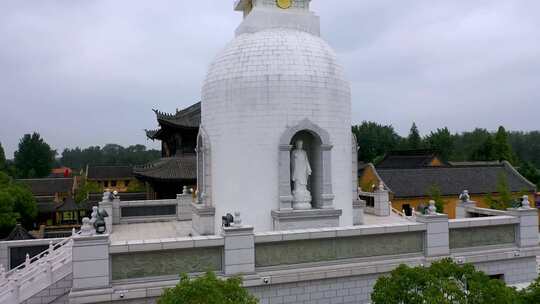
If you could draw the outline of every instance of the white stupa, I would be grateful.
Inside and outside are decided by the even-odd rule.
[[[235,9],[244,13],[244,20],[237,29],[235,39],[225,47],[210,66],[202,91],[202,120],[199,146],[204,146],[204,157],[199,157],[199,170],[204,172],[204,181],[200,181],[200,190],[216,209],[216,230],[221,226],[221,216],[229,213],[240,212],[243,224],[254,225],[256,232],[285,229],[352,225],[352,197],[351,110],[350,87],[332,49],[320,36],[320,19],[309,10],[310,0],[242,0],[235,3]],[[291,179],[291,153],[298,139],[302,140],[312,170],[307,187],[311,195],[311,209],[295,204]]]

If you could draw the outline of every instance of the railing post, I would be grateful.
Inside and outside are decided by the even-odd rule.
[[[193,202],[192,194],[188,190],[187,186],[183,186],[182,194],[177,194],[176,201],[177,199],[177,205],[176,212],[177,220],[187,220],[191,218],[191,205]]]
[[[430,257],[447,256],[450,254],[449,243],[449,229],[448,214],[430,213],[426,214],[416,213],[416,222],[425,223],[427,227],[425,238],[424,237],[425,256]]]
[[[233,226],[231,227],[223,227],[222,234],[225,238],[224,255],[224,269],[225,275],[249,274],[255,272],[255,258],[254,235],[254,230],[253,226]]]
[[[19,298],[20,288],[19,279],[16,277],[15,277],[11,280],[12,286],[12,288],[13,292],[12,292],[14,303],[19,303]]]
[[[517,242],[519,247],[529,247],[538,246],[539,242],[538,229],[538,212],[536,208],[531,208],[528,200],[528,196],[524,196],[523,199],[522,206],[519,208],[511,208],[507,210],[509,214],[516,217],[520,220],[518,229],[517,234]]]
[[[358,199],[354,200],[353,201],[353,225],[363,225],[364,223],[364,210],[366,206],[366,201]]]
[[[47,260],[45,265],[47,274],[47,278],[49,279],[50,284],[53,284],[53,267],[52,262],[51,260]]]
[[[81,236],[73,238],[72,254],[73,284],[73,290],[80,290],[102,288],[106,288],[110,286],[110,272],[109,249],[109,235],[105,234],[106,235]]]
[[[385,189],[384,183],[380,183],[379,187],[378,188],[374,193],[374,207],[375,215],[380,216],[390,216],[391,211],[389,195],[389,191]]]
[[[52,241],[50,241],[49,244],[48,253],[47,255],[50,260],[53,256],[54,252],[54,246]]]

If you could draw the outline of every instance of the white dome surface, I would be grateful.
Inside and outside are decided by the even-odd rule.
[[[352,203],[350,87],[331,47],[319,37],[303,31],[284,28],[273,28],[237,36],[216,58],[210,67],[202,91],[202,126],[208,135],[211,147],[211,182],[213,202],[216,208],[216,227],[220,226],[221,215],[239,211],[245,224],[254,225],[256,231],[272,230],[271,210],[279,209],[279,197],[278,154],[280,137],[288,129],[307,119],[329,133],[332,146],[332,186],[335,197],[334,208],[343,210],[341,225],[352,225]]]

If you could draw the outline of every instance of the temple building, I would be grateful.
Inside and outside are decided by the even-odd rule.
[[[87,181],[95,183],[100,187],[104,189],[108,189],[111,191],[124,192],[128,192],[130,188],[133,188],[138,181],[135,179],[133,172],[133,167],[128,165],[122,166],[87,166],[84,174]]]
[[[455,193],[466,188],[479,207],[490,208],[490,199],[497,197],[502,186],[515,198],[520,198],[524,195],[528,195],[531,202],[535,202],[536,186],[524,177],[508,162],[443,162],[436,152],[425,150],[411,150],[409,151],[391,151],[376,165],[370,163],[359,165],[358,176],[361,193],[371,192],[382,182],[391,192],[392,207],[407,214],[411,214],[413,208],[417,210],[426,205],[437,193],[444,204],[444,211],[451,219],[456,218],[456,206]],[[368,198],[360,197],[366,200],[370,203]]]
[[[192,188],[196,187],[197,164],[196,163],[196,143],[201,117],[201,104],[197,103],[183,110],[177,110],[175,114],[169,114],[154,110],[159,127],[157,130],[147,130],[146,134],[149,139],[161,141],[162,158],[156,161],[141,167],[137,167],[133,170],[136,178],[146,183],[148,195],[148,199],[162,199],[175,198],[178,193],[180,193],[184,185]]]

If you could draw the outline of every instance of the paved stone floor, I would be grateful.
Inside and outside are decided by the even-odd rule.
[[[407,223],[411,223],[411,220],[409,220],[398,215],[394,213],[391,213],[391,215],[387,217],[381,217],[369,214],[364,214],[364,224],[367,225],[375,225],[388,224]]]
[[[138,223],[114,225],[113,232],[110,237],[112,242],[136,240],[150,240],[170,238],[181,237],[187,237],[191,232],[191,221],[168,221],[166,222]]]

